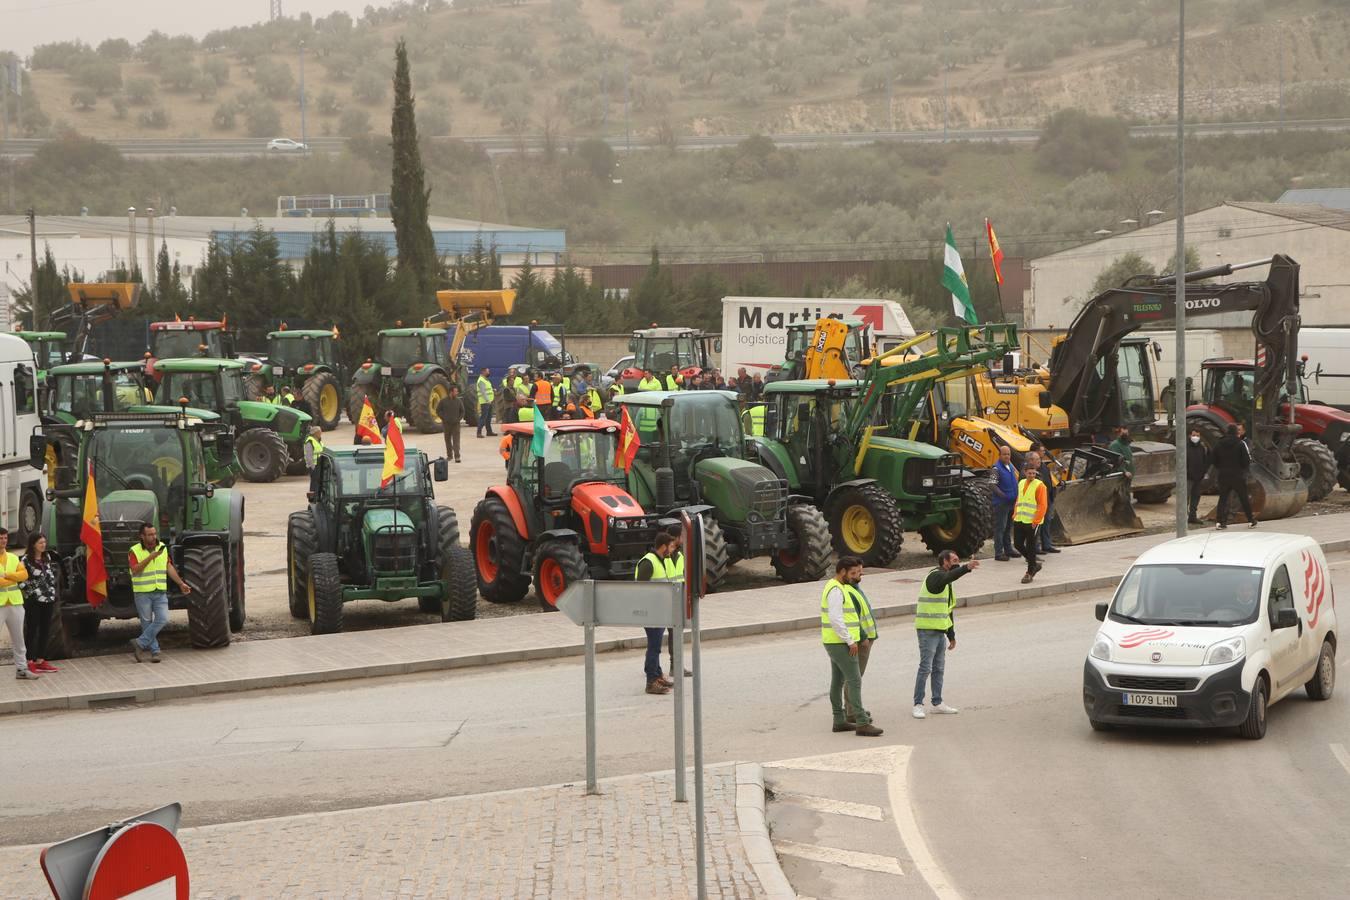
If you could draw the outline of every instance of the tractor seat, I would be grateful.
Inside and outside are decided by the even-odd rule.
[[[557,499],[563,497],[570,487],[574,476],[572,469],[568,464],[560,461],[547,462],[544,468],[543,474],[544,492],[546,497]]]

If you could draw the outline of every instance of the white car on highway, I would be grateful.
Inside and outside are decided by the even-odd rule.
[[[1096,617],[1102,622],[1084,665],[1083,708],[1095,730],[1132,725],[1199,728],[1236,726],[1243,737],[1257,740],[1265,735],[1267,707],[1302,687],[1313,700],[1329,700],[1335,685],[1337,632],[1331,572],[1319,543],[1306,536],[1250,531],[1191,535],[1154,547],[1139,557],[1122,580],[1111,602],[1097,604]]]
[[[276,138],[269,141],[267,145],[267,151],[304,151],[308,149],[307,144],[286,138]]]

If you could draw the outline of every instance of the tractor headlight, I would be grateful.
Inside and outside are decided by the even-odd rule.
[[[930,488],[934,486],[935,482],[933,477],[926,477],[921,480],[921,485],[926,488]]]
[[[1090,657],[1104,661],[1110,661],[1111,657],[1111,652],[1113,644],[1109,638],[1102,634],[1098,634],[1090,651]]]

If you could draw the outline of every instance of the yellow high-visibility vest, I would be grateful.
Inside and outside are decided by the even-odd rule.
[[[1018,523],[1029,524],[1033,522],[1036,516],[1038,508],[1037,497],[1037,489],[1041,482],[1036,478],[1024,478],[1019,481],[1017,498],[1013,513],[1013,521]]]
[[[852,586],[843,584],[836,578],[826,582],[821,597],[821,616],[822,642],[826,644],[840,644],[845,643],[834,630],[829,620],[828,596],[833,589],[839,588],[844,594],[843,617],[849,633],[851,643],[857,643],[864,636],[874,639],[877,633],[873,616],[865,598],[859,590]]]
[[[928,591],[925,578],[920,589],[915,615],[915,629],[947,631],[952,627],[951,612],[955,607],[956,603],[953,586],[949,583],[942,593],[935,594]]]
[[[166,551],[144,567],[139,574],[132,574],[133,593],[151,593],[167,591],[167,573],[168,555]],[[155,551],[144,549],[143,544],[138,543],[131,548],[131,552],[138,566]],[[155,549],[163,549],[163,543],[159,543]]]

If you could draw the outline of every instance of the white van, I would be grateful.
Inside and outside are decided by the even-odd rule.
[[[1337,633],[1331,573],[1319,543],[1306,536],[1252,531],[1241,533],[1206,533],[1173,540],[1143,553],[1126,574],[1110,603],[1097,604],[1096,615],[1102,622],[1084,666],[1083,706],[1094,730],[1107,730],[1116,725],[1172,726],[1188,728],[1237,727],[1244,738],[1259,739],[1266,733],[1266,708],[1303,686],[1314,701],[1331,698],[1335,682]]]

